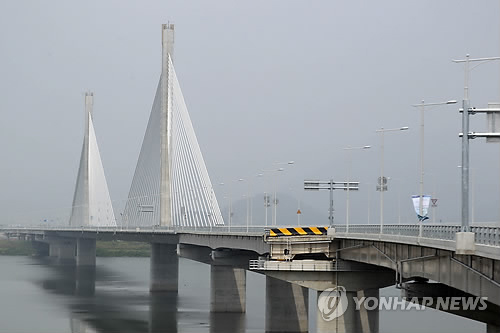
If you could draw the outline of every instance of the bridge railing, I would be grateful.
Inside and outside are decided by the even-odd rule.
[[[218,233],[255,233],[264,234],[266,227],[262,226],[220,226],[206,227],[188,226],[190,227],[184,226],[177,226],[173,228],[177,232],[188,232],[193,231],[197,232]]]
[[[314,260],[283,261],[278,261],[258,259],[259,260],[249,260],[249,266],[250,270],[260,270],[283,271],[334,271],[336,268],[334,261]]]
[[[329,261],[323,260],[308,260],[310,259],[297,260],[281,261],[265,259],[249,260],[249,266],[250,270],[260,270],[283,271],[350,271],[348,272],[357,271],[365,271],[368,269],[373,269],[366,264],[347,260],[338,259]]]
[[[427,225],[422,227],[422,237],[429,238],[434,238],[446,240],[455,240],[457,232],[460,232],[461,228],[460,226],[433,225]]]
[[[143,233],[159,233],[192,232],[223,233],[244,233],[253,234],[257,233],[263,235],[270,227],[260,226],[215,226],[209,227],[187,226],[141,226],[127,227],[119,226],[115,227],[89,226],[84,226],[80,227],[74,226],[7,226],[5,227],[0,227],[0,233],[3,229],[8,230],[15,230],[21,232],[24,230],[37,231],[71,231],[94,232],[120,232]]]
[[[475,241],[480,244],[496,246],[500,246],[500,227],[494,227],[484,226],[486,227],[478,226],[471,227],[471,232],[475,232]]]
[[[3,229],[14,230],[22,233],[23,230],[38,231],[64,231],[101,232],[155,233],[203,232],[217,234],[222,234],[226,233],[231,234],[266,235],[269,231],[269,226],[242,226],[184,227],[178,226],[170,227],[146,226],[129,228],[119,227],[68,227],[55,226],[51,227],[43,226],[16,226],[14,227],[6,227],[0,228],[0,233]],[[354,224],[349,226],[348,233],[345,225],[334,225],[335,233],[343,236],[360,234],[381,235],[392,235],[414,237],[419,237],[420,226],[416,224],[412,224],[384,225],[381,232],[380,225],[373,224],[367,225],[358,225]],[[456,233],[462,229],[459,225],[430,225],[423,225],[421,237],[426,238],[455,241]],[[470,227],[470,231],[475,233],[475,242],[479,244],[493,246],[500,246],[500,227],[492,226],[482,226],[476,225]]]
[[[401,225],[384,225],[381,231],[380,225],[350,225],[348,233],[345,225],[334,225],[336,233],[344,234],[371,234],[394,235],[402,236],[419,237],[419,225]],[[426,238],[446,240],[455,240],[457,232],[460,232],[462,226],[456,225],[423,225],[421,237]],[[500,227],[484,226],[471,226],[469,230],[475,234],[475,242],[478,244],[494,246],[500,246]]]

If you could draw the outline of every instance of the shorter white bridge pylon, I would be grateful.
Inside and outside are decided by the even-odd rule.
[[[93,124],[93,116],[92,112],[93,104],[93,93],[90,92],[85,94],[85,124],[84,139],[78,173],[69,225],[76,226],[116,227],[116,221],[100,155]]]

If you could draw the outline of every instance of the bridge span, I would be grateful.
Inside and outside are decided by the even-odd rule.
[[[0,230],[9,237],[17,237],[31,242],[37,254],[53,257],[55,263],[89,267],[95,267],[95,240],[112,241],[137,241],[150,243],[152,247],[150,285],[151,292],[178,291],[178,258],[182,257],[211,265],[211,312],[245,312],[246,288],[246,271],[251,270],[266,275],[266,331],[271,332],[306,332],[308,328],[308,294],[311,289],[319,294],[329,288],[345,287],[349,300],[347,313],[330,321],[325,321],[318,312],[317,324],[319,332],[330,332],[334,326],[340,332],[378,332],[378,309],[367,311],[357,310],[352,297],[378,297],[380,288],[394,285],[401,289],[403,297],[416,297],[420,302],[426,297],[486,297],[488,308],[482,311],[452,310],[448,312],[487,323],[488,332],[497,332],[500,325],[500,228],[475,226],[470,229],[475,234],[474,253],[458,254],[455,236],[460,226],[442,225],[425,225],[421,236],[417,225],[385,225],[382,233],[377,225],[351,225],[348,234],[342,226],[331,228],[325,233],[314,235],[271,236],[274,230],[261,227],[149,228],[126,229],[114,227],[5,228]]]

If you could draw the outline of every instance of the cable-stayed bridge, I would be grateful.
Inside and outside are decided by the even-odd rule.
[[[224,223],[173,64],[174,25],[162,25],[162,69],[128,198],[121,218],[116,221],[100,156],[93,124],[93,93],[85,94],[85,131],[71,214],[66,227],[20,227],[0,229],[9,236],[30,240],[38,254],[51,256],[58,264],[75,264],[79,267],[95,267],[96,240],[132,240],[152,243],[151,291],[178,291],[178,256],[211,265],[211,312],[246,312],[246,270],[252,270],[266,275],[266,332],[308,332],[308,293],[311,288],[320,294],[329,288],[344,287],[347,297],[345,314],[327,321],[318,311],[317,327],[319,332],[378,332],[378,309],[357,309],[352,300],[357,294],[379,298],[379,288],[395,285],[406,295],[417,295],[417,302],[424,297],[437,298],[448,294],[458,298],[487,297],[488,309],[483,311],[454,311],[459,315],[485,322],[492,333],[500,330],[500,228],[475,226],[466,232],[453,225],[426,226],[410,225],[351,225],[348,230],[341,226],[286,227],[282,228],[236,227]]]
[[[189,227],[202,227],[224,225],[223,219],[197,139],[173,64],[173,26],[166,26],[163,30],[163,44],[162,71],[156,92],[129,194],[120,223],[130,227],[172,226]],[[85,117],[86,121],[83,146],[70,221],[69,226],[87,226],[104,227],[117,225],[113,211],[98,147],[92,119],[93,94],[88,92],[85,96]]]

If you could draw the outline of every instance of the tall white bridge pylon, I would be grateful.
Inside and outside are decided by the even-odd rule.
[[[224,224],[222,216],[187,108],[173,64],[174,24],[162,25],[162,72],[157,89],[128,198],[123,214],[122,223],[124,227],[159,226],[207,227]]]
[[[85,94],[85,123],[84,138],[80,162],[69,224],[71,226],[86,226],[109,227],[116,226],[116,222],[100,155],[93,124],[93,93],[89,92]]]

